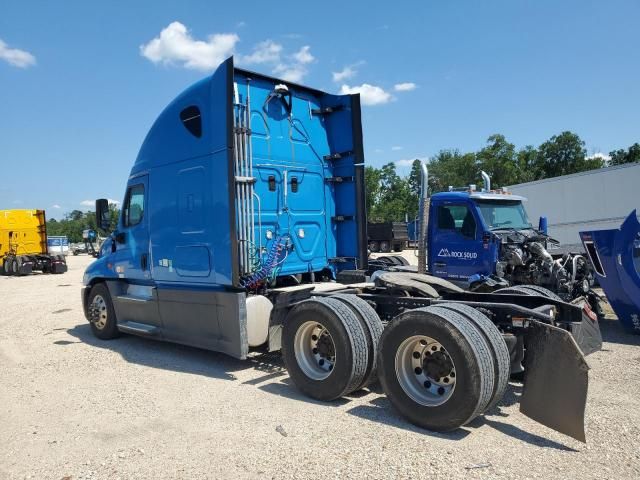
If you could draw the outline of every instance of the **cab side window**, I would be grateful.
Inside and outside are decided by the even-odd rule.
[[[140,184],[129,187],[123,212],[123,219],[124,227],[130,227],[139,224],[142,220],[144,212],[144,185]]]
[[[473,213],[467,206],[461,205],[445,205],[438,207],[438,217],[437,221],[439,230],[447,230],[454,231],[468,238],[475,238],[476,234],[476,222]]]

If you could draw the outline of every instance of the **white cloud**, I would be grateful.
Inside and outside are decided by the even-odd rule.
[[[307,70],[304,66],[295,64],[279,64],[274,68],[273,73],[277,75],[283,79],[290,82],[299,83],[307,73]]]
[[[413,163],[416,159],[422,161],[426,161],[428,157],[419,157],[417,158],[403,159],[395,161],[394,164],[398,167],[412,167]]]
[[[239,28],[245,27],[248,24],[244,21],[240,21],[235,25]]]
[[[340,94],[355,94],[359,92],[362,104],[371,106],[376,105],[385,104],[392,100],[392,95],[380,87],[364,83],[359,86],[350,86],[343,84],[340,90]]]
[[[140,53],[152,62],[172,65],[177,64],[186,68],[207,71],[213,69],[232,54],[239,39],[238,35],[231,33],[209,35],[206,41],[193,39],[186,26],[179,22],[175,21],[162,30],[158,36],[146,44],[140,46]]]
[[[303,64],[307,64],[311,63],[315,61],[315,57],[310,53],[310,46],[307,45],[302,47],[299,51],[292,55],[294,59],[297,63]]]
[[[60,209],[62,208],[59,204],[55,204],[50,208],[56,209]]]
[[[598,158],[603,160],[607,161],[607,162],[611,160],[611,156],[607,154],[601,152],[597,152],[590,155],[585,158],[589,159],[589,160]]]
[[[414,83],[410,82],[406,82],[402,83],[399,83],[394,85],[394,90],[400,92],[410,91],[415,90],[418,86]]]
[[[80,206],[92,207],[96,206],[95,205],[95,200],[84,200],[80,202]],[[109,204],[119,205],[121,202],[117,200],[109,198],[107,200]]]
[[[376,153],[383,153],[383,149],[377,148],[373,151]]]
[[[182,66],[186,68],[207,71],[214,69],[229,56],[234,54],[235,48],[240,39],[236,33],[213,34],[208,36],[206,41],[194,39],[185,25],[179,22],[175,21],[162,30],[158,36],[147,43],[140,46],[140,54],[154,63]],[[309,45],[304,46],[294,53],[284,55],[284,49],[282,45],[272,40],[266,40],[255,45],[252,52],[247,55],[237,55],[238,64],[271,65],[273,74],[277,74],[285,80],[299,83],[308,72],[307,65],[315,61],[315,57],[311,54]],[[237,27],[246,26],[245,22],[238,22]]]
[[[401,146],[392,146],[391,149],[393,151],[399,151],[403,149],[403,147]]]
[[[273,69],[273,73],[279,76],[284,80],[297,83],[301,82],[308,72],[307,65],[315,61],[315,57],[310,52],[310,46],[302,46],[300,50],[288,57],[292,61],[284,61],[277,64]]]
[[[273,40],[267,40],[257,44],[250,55],[242,56],[239,57],[239,63],[250,64],[278,63],[280,60],[281,53],[283,49],[282,45],[272,41]]]
[[[11,65],[20,68],[26,68],[36,64],[36,59],[34,55],[26,51],[9,47],[5,42],[0,39],[0,59],[5,61]]]
[[[336,72],[332,72],[332,77],[334,82],[341,82],[352,78],[358,73],[355,69],[350,66],[346,66],[340,71]]]
[[[13,199],[12,204],[19,205],[23,204],[24,203],[23,200],[14,200]]]

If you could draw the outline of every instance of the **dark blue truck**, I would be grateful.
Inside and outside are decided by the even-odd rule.
[[[473,185],[435,194],[426,199],[426,255],[429,272],[435,276],[446,279],[466,289],[474,291],[496,291],[503,288],[533,289],[552,297],[566,301],[584,300],[588,302],[591,309],[600,313],[599,297],[592,291],[594,276],[588,257],[579,252],[572,252],[559,247],[557,242],[546,233],[546,218],[542,218],[536,227],[529,220],[524,204],[526,198],[511,194],[503,189],[491,190],[489,176],[482,171],[486,186],[480,191]],[[410,224],[411,239],[417,242],[420,223],[418,219]]]
[[[520,368],[525,344],[527,376],[522,412],[551,427],[584,441],[583,417],[586,398],[587,372],[584,356],[600,347],[598,324],[582,308],[538,295],[470,293],[433,276],[374,270],[368,262],[360,99],[358,95],[335,95],[234,67],[231,57],[211,75],[184,91],[159,116],[146,137],[128,178],[119,225],[101,247],[100,257],[85,270],[82,303],[94,335],[105,341],[126,333],[218,351],[243,359],[255,352],[281,350],[293,384],[311,398],[330,401],[379,381],[395,407],[410,421],[425,428],[443,431],[457,428],[500,403],[511,372]],[[96,201],[97,225],[108,227],[107,200]]]

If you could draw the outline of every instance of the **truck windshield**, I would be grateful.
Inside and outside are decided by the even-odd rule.
[[[490,230],[494,230],[502,228],[519,230],[532,228],[523,205],[519,200],[510,201],[498,200],[500,201],[490,200],[478,200],[477,204],[483,218]]]

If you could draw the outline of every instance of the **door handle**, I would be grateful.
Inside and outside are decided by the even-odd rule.
[[[146,254],[142,254],[141,257],[140,262],[141,268],[144,272],[147,268],[148,262],[148,254],[144,253]]]

